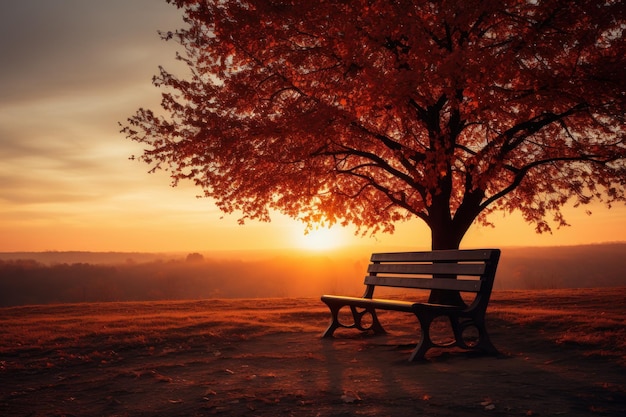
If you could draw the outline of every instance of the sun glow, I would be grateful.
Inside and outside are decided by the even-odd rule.
[[[300,228],[295,234],[295,243],[298,248],[307,250],[316,251],[330,250],[345,245],[346,243],[345,231],[339,227],[329,228],[320,227],[305,233]]]

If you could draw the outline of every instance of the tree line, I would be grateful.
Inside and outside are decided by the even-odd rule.
[[[206,259],[194,253],[183,259],[157,260],[138,263],[130,261],[118,264],[70,263],[47,264],[31,259],[0,260],[0,307],[35,304],[128,301],[144,301],[223,298],[288,297],[316,297],[328,291],[359,295],[363,288],[363,279],[368,261],[367,256],[297,255],[278,255],[255,259]],[[540,289],[590,287],[613,287],[626,285],[626,243],[573,247],[504,249],[495,283],[495,290],[514,289]]]

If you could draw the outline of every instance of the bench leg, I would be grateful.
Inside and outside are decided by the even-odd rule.
[[[430,328],[433,321],[438,315],[422,311],[416,315],[420,323],[421,331],[421,337],[419,342],[408,360],[412,361],[423,360],[426,353],[429,349],[434,347],[443,348],[450,348],[456,346],[465,349],[479,351],[489,354],[497,354],[499,353],[491,341],[487,332],[484,321],[476,318],[463,318],[461,322],[459,317],[455,315],[449,315],[448,318],[450,322],[455,340],[451,343],[445,344],[438,344],[433,342],[430,335]],[[475,327],[478,332],[478,342],[474,345],[468,345],[463,338],[463,330],[469,327]]]
[[[332,337],[335,330],[341,326],[338,319],[338,313],[342,306],[341,305],[333,304],[326,303],[330,309],[331,315],[331,322],[326,330],[321,337],[326,338]]]
[[[471,318],[467,318],[463,321],[459,321],[459,317],[449,316],[456,342],[456,345],[464,349],[481,351],[490,354],[497,354],[499,353],[490,340],[484,321],[477,317]],[[478,341],[473,345],[468,345],[463,337],[463,331],[469,327],[474,327],[478,332]]]
[[[385,334],[386,332],[380,322],[377,316],[376,310],[373,308],[369,308],[357,313],[356,307],[351,306],[351,310],[354,318],[355,318],[356,327],[360,330],[364,331],[369,330],[373,331],[374,334]],[[370,315],[372,322],[368,328],[364,328],[362,325],[362,319],[366,313]],[[358,321],[357,317],[358,315]]]
[[[420,340],[415,348],[412,352],[409,358],[410,362],[424,360],[424,356],[429,349],[435,346],[430,337],[430,326],[432,322],[436,316],[421,313],[416,315],[421,327],[421,335]]]
[[[475,324],[479,333],[479,339],[477,344],[475,348],[489,354],[495,355],[500,354],[496,348],[492,343],[488,334],[485,324],[484,320],[479,320],[475,322]]]
[[[378,319],[376,312],[374,308],[363,308],[360,312],[356,306],[338,303],[329,303],[325,301],[329,308],[331,313],[331,323],[321,337],[326,338],[332,337],[335,331],[336,330],[341,327],[346,328],[355,328],[362,331],[372,331],[376,334],[384,334],[386,332]],[[342,324],[339,320],[339,311],[346,306],[350,307],[353,319],[353,323],[349,325]],[[372,322],[370,326],[364,327],[362,322],[363,318],[366,314],[370,315]]]

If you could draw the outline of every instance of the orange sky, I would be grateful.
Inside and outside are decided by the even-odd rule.
[[[156,31],[181,27],[180,11],[160,0],[55,1],[41,0],[24,0],[19,2],[0,2],[0,165],[0,251],[78,250],[83,251],[201,251],[306,247],[333,244],[360,244],[374,249],[395,248],[429,248],[429,231],[418,221],[398,225],[398,233],[370,238],[354,238],[351,230],[338,229],[334,234],[316,240],[302,237],[303,226],[278,214],[270,224],[249,223],[244,226],[237,225],[237,215],[222,217],[210,200],[194,198],[199,191],[188,186],[172,189],[165,174],[147,175],[148,166],[128,160],[130,155],[141,153],[140,148],[120,135],[117,122],[123,121],[139,107],[157,107],[160,92],[149,83],[161,63],[170,69],[174,64],[174,45],[160,41]],[[583,210],[567,210],[567,218],[573,226],[547,235],[537,235],[516,216],[494,216],[495,229],[473,228],[462,243],[463,247],[540,246],[626,241],[626,208],[622,206],[607,211],[603,206],[593,206],[593,216],[587,216]]]

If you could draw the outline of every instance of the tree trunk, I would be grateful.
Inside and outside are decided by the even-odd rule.
[[[433,199],[433,204],[429,211],[430,215],[428,224],[431,230],[431,234],[432,250],[458,250],[461,242],[465,234],[477,216],[480,212],[480,203],[485,194],[482,190],[477,189],[466,194],[462,204],[456,211],[454,217],[452,217],[449,204],[449,194],[442,193],[438,195],[438,198]],[[467,306],[458,291],[444,290],[432,290],[429,298],[429,302],[435,304],[442,304],[460,306]],[[456,277],[442,276],[441,278],[447,278],[456,279]]]
[[[454,230],[451,224],[447,227],[431,225],[432,250],[454,250],[459,249],[460,243],[464,234]],[[444,290],[432,290],[430,294],[428,302],[435,304],[442,304],[460,306],[464,306],[466,305],[458,291]],[[442,276],[438,278],[451,278],[448,276]]]

